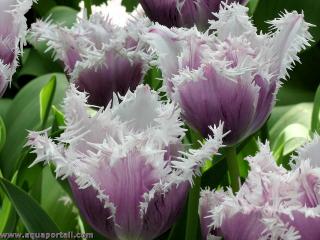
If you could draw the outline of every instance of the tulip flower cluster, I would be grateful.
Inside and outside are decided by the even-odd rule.
[[[2,0],[0,4],[0,98],[3,94],[11,80],[12,76],[15,72],[18,64],[17,59],[21,51],[23,45],[25,41],[25,36],[27,28],[26,19],[24,16],[31,7],[34,0]]]
[[[167,231],[177,219],[184,206],[189,189],[193,186],[194,177],[202,175],[201,167],[224,146],[233,147],[261,128],[269,116],[282,80],[288,76],[288,72],[299,59],[297,54],[308,45],[312,37],[308,32],[310,25],[304,21],[304,15],[296,12],[285,12],[279,17],[269,22],[271,29],[269,33],[258,33],[248,15],[248,8],[240,5],[246,1],[233,1],[229,6],[223,1],[140,0],[141,4],[153,23],[146,19],[140,9],[133,14],[126,14],[126,21],[119,26],[111,17],[100,12],[93,13],[90,17],[79,18],[71,28],[40,20],[32,25],[31,32],[34,41],[45,41],[54,56],[62,62],[71,82],[63,104],[66,125],[61,136],[53,139],[48,136],[48,131],[30,132],[27,144],[37,156],[33,164],[53,162],[56,167],[56,176],[68,179],[78,208],[86,220],[97,232],[110,239],[128,240],[132,239],[147,240],[154,239]],[[320,146],[319,136],[314,141],[304,146],[292,160],[292,172],[277,166],[268,145],[260,144],[260,152],[254,157],[248,158],[251,170],[247,179],[238,192],[218,190],[202,190],[199,211],[204,239],[214,239],[219,236],[228,239],[316,239],[320,237],[317,226],[320,214],[318,203],[319,168],[317,150]],[[161,90],[166,92],[169,100],[163,100],[158,92],[151,90],[149,86],[141,84],[150,62],[161,70],[164,84]],[[182,142],[186,131],[183,120],[204,137],[198,149],[190,149]],[[119,1],[113,0],[106,7],[114,6]],[[313,229],[312,235],[306,235],[306,229]],[[199,31],[208,28],[206,32]]]
[[[238,193],[234,194],[230,191],[226,191],[218,190],[214,191],[204,190],[201,197],[199,211],[202,224],[202,231],[204,239],[216,236],[224,236],[224,239],[244,239],[248,240],[263,239],[298,239],[311,240],[320,238],[320,230],[318,226],[320,221],[320,195],[319,191],[320,177],[320,159],[319,154],[320,144],[320,140],[319,136],[315,136],[315,138],[297,151],[297,155],[292,158],[291,166],[293,170],[289,171],[282,167],[276,165],[268,144],[260,144],[260,151],[256,156],[247,158],[251,169],[246,181],[240,189]]]

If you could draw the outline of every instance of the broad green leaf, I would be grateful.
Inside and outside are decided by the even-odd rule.
[[[60,134],[62,130],[61,131],[60,127],[65,125],[64,116],[62,112],[58,110],[55,106],[52,106],[52,110],[53,116],[54,117],[51,131],[52,137],[55,137]]]
[[[55,232],[55,233],[60,232],[59,228],[39,205],[35,200],[31,198],[28,194],[10,182],[3,178],[0,178],[0,185],[2,189],[10,200],[18,214],[21,220],[25,226],[28,232],[48,233]]]
[[[313,101],[314,97],[314,93],[312,91],[308,91],[304,89],[293,86],[288,86],[286,82],[285,81],[285,86],[282,87],[279,91],[277,95],[277,103],[276,101],[277,106],[290,105],[297,104],[303,102],[309,102]],[[291,81],[291,79],[287,81]]]
[[[268,26],[264,21],[275,19],[273,18],[278,17],[280,12],[284,12],[285,10],[290,11],[296,10],[300,13],[303,11],[306,21],[320,27],[320,1],[316,0],[274,0],[259,0],[258,5],[253,15],[255,23],[259,30],[267,30]],[[315,40],[314,44],[319,41],[320,37],[320,31],[319,27],[314,27],[309,30],[313,36]]]
[[[25,52],[22,58],[22,65],[21,70],[17,73],[19,78],[20,77],[26,75],[37,77],[53,71],[58,72],[63,72],[63,71],[62,67],[57,63],[59,62],[53,62],[51,55],[47,54],[44,53],[47,48],[47,46],[43,43],[41,44],[35,44],[39,47],[36,49],[26,49],[24,50]]]
[[[310,138],[309,132],[311,125],[311,117],[313,105],[312,103],[302,103],[295,105],[291,106],[279,107],[275,107],[273,112],[268,123],[269,134],[270,138],[269,139],[272,151],[274,152],[274,156],[277,158],[277,162],[283,156],[289,155],[293,151],[300,146],[306,141]]]
[[[42,128],[45,126],[49,116],[51,109],[53,99],[55,94],[57,82],[56,77],[57,76],[53,75],[49,82],[44,86],[40,92],[40,112],[41,126]]]
[[[2,119],[1,115],[0,118],[0,153],[6,141],[6,127],[3,120]]]
[[[35,79],[21,89],[14,99],[6,115],[5,122],[7,130],[7,139],[3,149],[0,155],[0,166],[5,177],[10,178],[19,166],[23,151],[23,147],[26,141],[27,130],[39,130],[41,125],[40,114],[39,97],[38,97],[43,86],[47,84],[51,78],[53,74],[48,74]],[[65,90],[68,86],[68,82],[64,74],[55,74],[57,79],[56,93],[53,100],[53,105],[59,106],[65,94]]]
[[[123,3],[121,4],[125,6],[127,11],[130,12],[131,12],[135,9],[138,4],[138,0],[124,0],[121,2]]]
[[[197,176],[194,179],[194,183],[192,188],[190,190],[188,195],[187,212],[186,227],[185,240],[190,240],[197,239],[198,233],[200,231],[199,224],[198,210],[199,204],[200,191],[201,183],[201,177]]]
[[[40,16],[45,16],[49,10],[55,6],[56,6],[56,2],[53,0],[38,0],[37,4],[33,4],[35,5],[33,7]]]
[[[12,101],[11,99],[7,99],[3,98],[1,99],[0,100],[0,115],[3,119],[5,121],[6,116],[7,112],[11,105]]]
[[[15,213],[13,212],[14,210],[10,201],[7,196],[4,196],[2,200],[2,202],[0,212],[0,233],[6,232],[6,228],[14,222],[15,222]]]
[[[249,14],[252,16],[254,13],[259,2],[259,0],[249,0],[248,4],[247,2],[247,6],[249,9]]]
[[[64,6],[55,6],[48,12],[47,17],[51,16],[50,17],[51,20],[56,23],[62,24],[68,27],[72,27],[72,26],[75,22],[77,18],[78,11],[70,7]]]
[[[52,174],[48,165],[47,167],[43,168],[42,181],[42,186],[41,205],[47,213],[55,222],[63,232],[75,231],[75,227],[77,223],[76,220],[76,215],[74,211],[75,207],[68,193],[66,193],[62,187],[58,184],[56,179]]]
[[[311,131],[312,132],[316,132],[320,133],[320,122],[319,118],[320,108],[320,84],[316,92],[315,96],[313,109],[312,114]]]
[[[162,86],[162,83],[161,76],[162,78],[161,71],[155,67],[152,67],[147,73],[144,79],[144,84],[148,84],[152,89],[157,90]]]

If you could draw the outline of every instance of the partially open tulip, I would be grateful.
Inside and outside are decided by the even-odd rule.
[[[88,107],[85,93],[76,91],[73,87],[68,91],[64,104],[66,123],[65,132],[57,139],[49,139],[46,132],[30,132],[28,145],[32,146],[37,157],[34,163],[52,161],[56,166],[57,177],[68,178],[77,204],[83,216],[92,227],[107,238],[112,240],[119,239],[124,240],[128,239],[151,240],[168,230],[177,218],[179,213],[183,207],[190,184],[194,175],[199,173],[200,166],[217,151],[222,144],[222,125],[217,128],[211,128],[214,137],[209,137],[200,149],[182,153],[183,147],[180,140],[184,135],[184,130],[179,119],[180,111],[173,103],[160,101],[156,92],[151,91],[149,87],[139,85],[134,93],[129,91],[122,99],[120,104],[114,96],[112,107],[108,105],[105,110],[101,109],[94,114],[88,114]]]
[[[20,54],[23,45],[25,41],[25,35],[27,30],[26,19],[24,16],[31,7],[34,0],[1,0],[0,5],[0,96],[2,96],[8,85],[11,80],[13,74],[15,73],[18,62],[17,61],[18,55]]]
[[[248,1],[246,0],[182,0],[140,0],[140,2],[147,15],[152,21],[157,22],[168,27],[192,27],[196,25],[201,29],[205,29],[209,26],[208,21],[214,19],[213,13],[218,12],[221,3],[227,3],[238,2],[244,4]]]
[[[286,12],[276,19],[270,22],[272,31],[267,34],[257,34],[257,30],[252,24],[247,14],[248,8],[236,3],[229,5],[224,5],[216,15],[216,20],[211,21],[210,31],[201,34],[196,28],[189,29],[173,28],[169,29],[160,25],[156,25],[150,28],[145,38],[158,55],[157,64],[161,70],[163,75],[168,94],[181,107],[183,118],[195,129],[205,136],[210,132],[209,126],[223,120],[225,131],[230,131],[225,140],[225,144],[232,145],[238,143],[242,140],[258,130],[264,123],[268,117],[274,104],[277,92],[281,83],[281,79],[288,75],[287,70],[292,68],[294,62],[299,60],[297,53],[306,46],[311,38],[308,29],[310,25],[304,21],[304,16],[295,12]]]
[[[313,141],[298,150],[298,154],[292,159],[292,170],[289,171],[282,167],[276,165],[275,160],[272,156],[268,144],[260,146],[260,152],[254,157],[248,158],[251,170],[244,184],[240,189],[238,193],[234,194],[230,191],[225,192],[221,190],[212,191],[206,190],[202,191],[199,210],[202,228],[203,239],[212,239],[215,237],[223,237],[227,240],[232,239],[247,240],[266,239],[298,239],[309,240],[320,239],[320,194],[319,190],[320,182],[320,139],[317,135]]]
[[[111,99],[114,92],[124,95],[129,89],[134,90],[138,84],[142,81],[148,66],[149,56],[145,51],[145,44],[140,44],[140,36],[148,21],[144,18],[135,18],[131,16],[124,26],[117,26],[112,19],[98,11],[87,19],[79,19],[71,29],[46,21],[38,21],[32,25],[32,35],[34,40],[41,41],[46,41],[49,48],[53,50],[55,54],[55,58],[61,60],[64,64],[66,71],[69,75],[72,82],[82,91],[89,93],[89,103],[98,106],[106,106]]]

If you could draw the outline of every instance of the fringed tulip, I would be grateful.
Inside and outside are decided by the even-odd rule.
[[[225,192],[221,190],[213,191],[206,190],[202,191],[201,195],[199,212],[201,220],[203,239],[218,239],[223,236],[225,240],[236,239],[240,240],[273,239],[278,239],[293,240],[298,239],[309,240],[320,239],[320,194],[319,190],[320,182],[320,140],[319,136],[315,136],[314,140],[298,150],[298,154],[292,158],[292,168],[291,172],[280,166],[277,166],[268,145],[261,145],[259,153],[254,157],[247,158],[251,169],[247,178],[244,184],[240,189],[238,193],[234,194],[230,191]]]
[[[246,4],[247,0],[182,0],[140,0],[140,2],[147,15],[152,21],[157,22],[168,27],[192,27],[195,25],[201,29],[205,29],[209,26],[208,21],[214,19],[213,13],[217,12],[221,3],[228,2],[226,3],[238,2],[242,4]]]
[[[16,70],[17,64],[18,64],[17,59],[22,49],[22,47],[25,41],[25,37],[27,29],[26,19],[24,16],[31,7],[35,0],[1,0],[0,5],[0,97],[3,95],[12,77]]]
[[[58,138],[54,140],[49,139],[46,132],[30,132],[28,145],[32,146],[37,157],[34,163],[52,161],[56,166],[57,177],[68,178],[72,189],[75,200],[83,216],[94,229],[111,240],[119,239],[123,240],[130,239],[152,240],[169,229],[176,219],[184,204],[188,190],[194,175],[200,173],[200,166],[217,151],[222,144],[222,125],[217,128],[211,128],[214,137],[209,137],[200,149],[182,153],[181,139],[185,132],[179,119],[180,111],[173,103],[160,101],[156,92],[150,90],[149,87],[139,85],[134,93],[129,91],[119,104],[117,96],[113,98],[113,103],[93,114],[88,115],[88,107],[85,93],[79,92],[72,88],[67,94],[64,104],[66,123],[65,132]]]
[[[287,70],[292,68],[295,61],[300,61],[296,53],[308,46],[311,36],[308,31],[310,25],[304,21],[304,16],[295,12],[286,12],[276,19],[270,22],[272,31],[267,34],[257,34],[257,30],[252,24],[247,14],[249,9],[239,4],[224,5],[216,15],[217,19],[210,22],[210,31],[203,34],[194,28],[189,30],[177,28],[169,29],[160,25],[156,25],[148,29],[145,39],[158,55],[157,64],[162,71],[168,94],[181,107],[183,118],[195,129],[205,136],[210,132],[208,126],[216,124],[220,121],[224,122],[225,131],[230,131],[225,140],[225,144],[232,145],[238,143],[242,140],[258,130],[264,123],[268,117],[274,104],[277,92],[283,78],[287,75]]]
[[[47,41],[48,48],[53,50],[55,54],[55,58],[61,60],[64,64],[66,71],[69,75],[72,82],[82,91],[89,93],[89,103],[98,106],[106,106],[111,99],[114,92],[124,95],[129,89],[134,90],[138,84],[142,81],[148,66],[149,56],[146,52],[145,45],[140,43],[140,37],[141,33],[148,23],[147,18],[135,18],[131,15],[125,26],[120,27],[113,24],[114,21],[109,17],[99,12],[90,16],[90,19],[79,19],[71,29],[51,23],[50,21],[38,21],[32,25],[32,32],[33,38],[37,41]]]

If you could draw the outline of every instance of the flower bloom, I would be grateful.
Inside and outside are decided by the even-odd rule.
[[[274,104],[277,92],[283,78],[287,75],[287,69],[291,69],[295,61],[299,60],[297,53],[306,46],[311,38],[308,29],[310,25],[304,21],[303,15],[296,12],[284,13],[281,17],[269,22],[273,31],[265,35],[256,33],[256,29],[252,24],[247,14],[248,8],[238,4],[226,5],[216,14],[217,20],[210,21],[210,31],[203,34],[194,28],[189,30],[176,28],[169,29],[163,26],[157,25],[150,28],[145,38],[158,55],[157,63],[162,72],[168,93],[173,100],[178,103],[182,110],[182,116],[191,126],[205,136],[210,132],[208,126],[216,124],[220,121],[224,122],[225,131],[230,131],[225,140],[228,145],[236,144],[259,129],[264,123],[268,117]]]
[[[57,177],[68,178],[77,204],[82,214],[90,225],[100,233],[110,239],[140,239],[148,240],[153,239],[168,230],[176,219],[184,204],[189,187],[195,174],[199,174],[199,170],[204,161],[217,152],[222,143],[222,125],[216,128],[212,128],[213,137],[209,137],[200,149],[182,153],[183,147],[180,141],[185,132],[179,119],[180,112],[176,105],[172,103],[160,101],[156,92],[152,91],[146,86],[139,85],[133,94],[130,90],[118,103],[118,98],[114,97],[112,107],[111,103],[103,110],[101,109],[93,115],[88,115],[85,93],[76,91],[73,86],[65,98],[64,107],[66,122],[65,132],[54,141],[49,139],[46,132],[30,132],[28,145],[32,146],[37,157],[34,163],[51,161],[55,163]]]
[[[0,7],[0,70],[0,96],[2,96],[7,86],[16,70],[17,64],[17,59],[21,49],[25,41],[25,36],[27,28],[26,21],[24,15],[31,7],[34,0],[1,0]]]
[[[79,90],[89,93],[89,103],[98,106],[106,106],[111,99],[114,92],[124,95],[129,89],[134,90],[138,84],[142,81],[148,66],[148,56],[145,52],[145,45],[139,42],[141,31],[145,28],[147,23],[146,18],[137,18],[125,16],[126,19],[129,18],[125,26],[118,26],[114,24],[114,20],[98,11],[98,12],[91,15],[89,19],[83,19],[79,18],[77,23],[71,28],[64,27],[53,23],[49,21],[38,21],[32,25],[32,32],[33,38],[37,41],[46,41],[49,49],[54,51],[55,57],[63,62],[66,71],[69,75],[72,82],[77,86]]]
[[[214,17],[213,13],[218,12],[221,3],[226,2],[230,3],[234,2],[238,2],[244,4],[248,1],[244,0],[210,0],[212,1],[204,0],[165,0],[161,1],[157,0],[140,0],[140,2],[147,15],[152,21],[157,22],[168,27],[192,27],[196,25],[201,29],[206,29],[208,26],[208,21],[213,19]]]
[[[199,211],[202,225],[202,231],[204,239],[210,239],[215,236],[223,236],[225,240],[232,239],[246,240],[267,239],[300,239],[307,240],[320,239],[320,194],[319,190],[320,182],[320,157],[319,159],[320,140],[319,136],[315,136],[314,140],[298,150],[297,155],[292,158],[292,168],[291,172],[280,166],[277,166],[270,150],[268,144],[260,146],[260,152],[254,157],[248,158],[251,170],[244,184],[240,189],[238,193],[233,194],[231,190],[226,192],[221,190],[213,191],[204,190],[201,194],[200,205]]]

